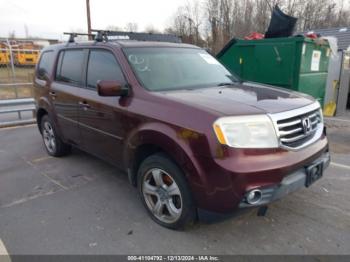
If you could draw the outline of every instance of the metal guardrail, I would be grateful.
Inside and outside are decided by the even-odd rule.
[[[0,83],[0,87],[4,87],[15,86],[31,86],[34,84],[32,83]]]
[[[0,39],[0,127],[6,127],[29,124],[35,123],[35,104],[33,98],[22,98],[33,96],[33,85],[32,81],[34,73],[34,67],[40,55],[40,47],[36,44],[36,40],[30,40],[24,41],[18,40]]]
[[[3,127],[8,127],[20,125],[32,124],[36,122],[35,115],[35,103],[33,98],[25,98],[21,99],[12,99],[0,100],[0,128]],[[10,121],[2,121],[2,118],[1,120],[3,114],[9,114],[11,113],[17,113],[18,115],[18,119]],[[21,111],[22,112],[26,112],[31,111],[32,113],[32,118],[28,119],[22,119]]]

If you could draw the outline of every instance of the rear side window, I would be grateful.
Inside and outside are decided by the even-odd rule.
[[[84,58],[84,50],[66,50],[62,52],[61,51],[60,55],[57,68],[56,76],[56,80],[73,84],[81,84],[83,66]]]
[[[45,70],[46,73],[51,74],[51,73],[53,66],[54,52],[52,51],[47,51],[42,53],[38,68],[40,70]]]
[[[123,84],[126,82],[121,69],[113,54],[111,52],[102,50],[91,50],[90,52],[87,73],[87,87],[96,89],[96,84],[98,80],[114,80],[118,81]]]

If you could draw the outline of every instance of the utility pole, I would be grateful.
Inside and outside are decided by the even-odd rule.
[[[90,10],[90,0],[86,0],[86,5],[87,17],[87,21],[88,31],[89,37],[88,35],[89,40],[92,40],[91,33],[91,25]]]

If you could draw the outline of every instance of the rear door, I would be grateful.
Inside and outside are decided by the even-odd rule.
[[[79,113],[79,124],[83,142],[82,145],[85,150],[97,155],[116,165],[122,166],[122,153],[126,127],[127,121],[127,112],[126,107],[122,100],[127,98],[115,97],[102,97],[97,94],[97,88],[96,84],[98,80],[115,80],[127,84],[121,68],[116,58],[112,52],[105,49],[97,48],[89,50],[86,69],[86,75],[84,88],[80,90]]]
[[[57,122],[66,141],[76,145],[80,145],[80,136],[78,126],[78,104],[80,100],[79,95],[79,91],[83,85],[83,67],[87,51],[83,49],[67,49],[60,52],[56,70],[55,80],[51,86],[50,95],[57,117]]]

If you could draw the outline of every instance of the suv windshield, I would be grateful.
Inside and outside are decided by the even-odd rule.
[[[133,70],[146,89],[153,91],[180,89],[188,89],[230,84],[239,80],[234,76],[222,65],[213,57],[205,51],[201,49],[189,48],[152,48],[146,47],[144,48],[125,48],[124,50],[128,60]]]

